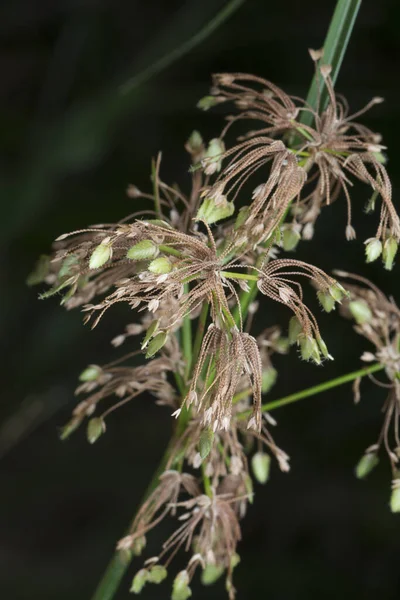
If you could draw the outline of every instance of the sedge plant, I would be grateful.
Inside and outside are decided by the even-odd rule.
[[[114,348],[129,347],[129,351],[104,365],[90,364],[81,374],[77,392],[82,398],[61,433],[63,440],[84,425],[90,444],[101,442],[114,412],[144,393],[169,410],[175,427],[161,464],[126,534],[117,542],[115,555],[94,596],[95,600],[111,600],[131,559],[143,561],[132,580],[131,590],[134,594],[171,576],[173,600],[185,600],[192,595],[190,585],[197,572],[206,586],[223,577],[229,599],[236,598],[233,576],[240,559],[241,522],[254,495],[254,482],[266,484],[273,460],[284,473],[290,470],[289,456],[277,444],[270,430],[276,423],[270,412],[279,407],[352,381],[356,400],[360,400],[360,380],[367,375],[375,379],[380,370],[388,391],[382,426],[376,442],[366,449],[355,471],[362,479],[376,466],[384,450],[392,468],[391,511],[400,513],[399,430],[400,400],[400,309],[367,279],[343,271],[332,274],[292,256],[301,240],[312,240],[320,212],[331,203],[346,203],[348,217],[343,227],[346,240],[356,239],[351,191],[357,180],[372,190],[367,209],[378,213],[375,236],[365,241],[366,261],[382,259],[385,269],[392,269],[400,237],[400,222],[392,200],[381,136],[360,123],[361,114],[383,100],[375,96],[364,108],[352,113],[343,98],[336,95],[334,85],[360,1],[339,0],[323,50],[310,50],[316,73],[307,100],[291,96],[263,77],[240,73],[214,74],[210,94],[198,102],[203,111],[224,104],[231,113],[218,136],[207,141],[195,130],[184,145],[191,174],[191,189],[184,190],[163,180],[160,155],[152,162],[150,190],[143,191],[131,184],[127,191],[129,198],[149,201],[147,215],[133,214],[113,224],[97,225],[57,237],[50,257],[42,257],[30,282],[44,281],[51,286],[41,297],[61,294],[66,309],[81,307],[93,328],[116,303],[126,303],[132,310],[132,320],[112,342]],[[371,344],[361,358],[367,364],[361,369],[265,405],[262,397],[275,383],[274,353],[286,354],[295,345],[301,359],[319,365],[332,359],[315,316],[304,300],[303,287],[313,286],[322,310],[353,319],[356,332]],[[288,327],[272,326],[257,334],[257,308],[264,303],[281,303],[288,310]],[[146,541],[153,528],[166,517],[176,522],[176,528],[154,557],[146,555]],[[186,568],[174,574],[173,558],[181,548],[187,552]],[[239,120],[246,130],[232,145],[228,141]],[[243,198],[244,190],[257,178],[251,197]],[[137,354],[143,357],[139,365],[131,362]]]

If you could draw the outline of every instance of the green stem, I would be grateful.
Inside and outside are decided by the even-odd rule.
[[[257,282],[258,280],[258,276],[245,273],[239,273],[233,272],[221,271],[220,274],[222,276],[231,279],[237,279],[248,280]]]
[[[175,256],[180,258],[182,257],[182,253],[178,250],[172,247],[165,245],[161,244],[163,245],[158,246],[158,247],[160,251],[161,252]]]
[[[370,366],[338,377],[327,381],[312,387],[308,388],[271,402],[262,405],[262,412],[270,411],[292,403],[297,401],[320,393],[338,386],[345,384],[373,373],[384,369],[384,365],[377,363]],[[240,419],[245,418],[252,412],[249,410],[240,414]]]
[[[183,353],[185,360],[185,379],[187,380],[189,376],[191,370],[192,360],[192,332],[190,315],[188,313],[183,319],[182,331]],[[189,285],[187,282],[184,286],[184,292],[186,295],[189,294]]]
[[[326,37],[323,48],[323,56],[320,63],[332,66],[331,77],[334,85],[335,84],[352,31],[361,4],[361,0],[338,0]],[[315,75],[312,82],[307,98],[307,103],[313,110],[317,110],[318,106],[318,96],[320,93],[320,103],[319,110],[324,111],[328,100],[328,94],[327,89],[319,77]],[[301,114],[300,121],[303,125],[312,126],[314,117],[312,112],[304,111]]]

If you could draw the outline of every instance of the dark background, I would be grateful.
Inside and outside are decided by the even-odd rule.
[[[0,56],[1,207],[0,242],[2,246],[0,312],[3,375],[0,411],[0,596],[6,600],[88,600],[118,539],[133,515],[169,436],[171,422],[168,410],[156,408],[151,398],[142,397],[109,418],[107,434],[93,447],[88,445],[82,429],[64,444],[58,440],[58,427],[67,420],[75,401],[73,393],[78,373],[90,362],[105,362],[117,354],[108,343],[132,318],[127,308],[110,312],[94,332],[83,326],[80,313],[63,311],[56,299],[38,301],[38,289],[27,288],[24,282],[35,261],[59,234],[97,222],[116,221],[132,211],[133,202],[124,196],[128,182],[149,189],[150,158],[162,149],[164,180],[188,183],[187,160],[182,145],[195,127],[207,138],[217,136],[222,124],[221,112],[200,113],[195,102],[207,93],[212,71],[243,71],[263,75],[293,94],[305,95],[313,73],[306,48],[321,46],[335,2],[322,0],[273,2],[249,0],[217,31],[178,62],[130,93],[121,94],[119,85],[197,32],[224,3],[220,1],[9,0],[0,4],[1,51]],[[352,469],[364,450],[378,435],[384,391],[365,380],[363,402],[354,408],[350,385],[277,411],[276,440],[292,457],[292,471],[284,476],[275,466],[268,486],[256,488],[256,500],[243,523],[242,562],[235,575],[240,599],[268,597],[274,600],[399,598],[400,516],[389,513],[390,473],[385,460],[367,481],[356,481]],[[398,64],[400,4],[396,0],[364,1],[337,84],[355,109],[377,94],[387,99],[364,118],[365,123],[382,134],[390,152],[389,170],[394,185],[394,203],[398,205],[399,157]],[[376,220],[362,212],[371,191],[357,185],[353,204],[358,241],[344,242],[345,204],[342,200],[322,213],[313,243],[301,243],[298,256],[328,270],[339,267],[369,276],[389,294],[398,295],[399,265],[389,274],[378,263],[365,266],[362,241],[373,234]],[[271,399],[358,368],[364,344],[337,315],[320,315],[321,328],[336,361],[319,369],[301,362],[295,353],[275,361],[281,373]],[[266,302],[257,326],[279,322],[285,327],[289,315]],[[145,557],[154,555],[170,529],[166,523],[151,535]],[[195,598],[224,598],[223,584],[207,589],[194,584]],[[142,598],[169,598],[169,588],[147,586]],[[128,598],[129,579],[142,563],[136,560],[116,597]]]

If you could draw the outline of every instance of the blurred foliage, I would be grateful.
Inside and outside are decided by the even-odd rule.
[[[121,87],[125,83],[203,28],[225,3],[218,0],[167,1],[101,0],[47,1],[13,0],[0,4],[1,66],[2,77],[0,116],[0,188],[3,208],[0,229],[2,246],[0,316],[4,392],[0,410],[0,483],[2,491],[0,571],[0,590],[10,600],[88,599],[117,540],[128,523],[167,441],[170,419],[168,412],[154,407],[152,398],[143,398],[118,413],[100,442],[91,448],[81,432],[63,444],[57,438],[58,426],[65,421],[74,403],[73,391],[77,375],[88,363],[107,361],[112,350],[109,342],[132,317],[127,309],[114,310],[94,332],[83,326],[80,314],[63,312],[55,300],[37,301],[38,289],[26,287],[25,280],[35,261],[58,234],[96,222],[114,221],[135,210],[124,192],[129,182],[150,189],[150,160],[159,150],[163,151],[162,169],[164,180],[186,184],[188,163],[182,146],[194,127],[208,139],[221,129],[223,111],[200,113],[195,102],[207,93],[212,71],[248,71],[267,77],[292,94],[305,95],[313,72],[306,48],[320,47],[335,1],[302,3],[249,0],[220,28],[176,62],[138,87]],[[398,598],[399,578],[397,565],[400,521],[388,512],[388,474],[379,470],[364,482],[354,479],[353,468],[364,448],[375,438],[383,394],[364,381],[365,398],[356,409],[352,404],[351,389],[343,388],[279,411],[277,441],[292,457],[292,473],[283,476],[273,467],[268,486],[257,490],[256,501],[244,525],[241,566],[237,571],[239,598],[269,594],[274,600],[332,598]],[[382,133],[389,150],[389,169],[397,202],[400,126],[397,95],[398,28],[400,5],[394,0],[363,4],[337,86],[356,108],[375,95],[384,96],[387,102],[367,115],[366,124]],[[361,241],[345,243],[345,203],[327,209],[319,221],[314,244],[304,242],[299,245],[299,258],[313,260],[318,246],[318,265],[327,270],[337,267],[362,273],[399,299],[398,264],[390,275],[377,264],[365,266]],[[362,345],[351,333],[350,324],[322,314],[324,336],[337,360],[321,369],[300,362],[294,354],[278,362],[280,375],[271,399],[357,368]],[[373,220],[362,213],[366,191],[359,189],[360,209],[355,219],[359,241],[373,232]],[[287,322],[288,314],[274,307],[262,312],[266,323]],[[195,589],[196,598],[221,598],[222,588]],[[167,586],[144,591],[142,598],[167,597]],[[150,543],[149,557],[166,531],[160,529]],[[128,581],[116,597],[128,598]]]

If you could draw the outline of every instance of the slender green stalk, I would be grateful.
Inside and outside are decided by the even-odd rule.
[[[221,271],[220,275],[227,278],[231,279],[235,279],[250,280],[256,282],[258,281],[258,276],[249,274],[247,273],[240,273],[224,271]]]
[[[188,314],[183,318],[182,331],[182,341],[183,353],[185,360],[185,379],[187,380],[189,376],[191,370],[192,362],[192,331],[190,315]],[[184,293],[187,294],[189,293],[189,285],[187,282],[184,286]]]
[[[158,170],[160,154],[156,162],[153,158],[151,165],[151,173],[152,179],[155,210],[158,218],[162,218],[162,214],[160,201],[158,181]]]
[[[162,244],[158,246],[158,247],[160,251],[161,252],[175,256],[179,258],[183,257],[182,256],[182,253],[178,250],[170,246],[164,245]]]
[[[320,63],[332,66],[331,77],[334,85],[335,84],[351,34],[361,4],[361,0],[338,0],[326,37],[323,48],[323,56]],[[321,78],[315,75],[312,82],[307,98],[308,105],[314,110],[318,110],[318,96],[320,96],[319,110],[322,111],[326,106],[328,99],[328,95],[326,87],[321,80]],[[301,116],[300,121],[303,124],[308,126],[312,125],[313,119],[312,113],[304,111]]]
[[[338,377],[309,388],[300,391],[279,399],[262,405],[262,411],[264,412],[273,410],[300,400],[320,393],[341,385],[351,382],[355,380],[384,369],[383,365],[379,363],[376,363],[370,366]],[[252,412],[249,410],[240,414],[240,419],[245,418]]]
[[[163,70],[188,53],[194,48],[200,44],[225,22],[246,0],[231,0],[199,31],[189,39],[173,50],[163,56],[148,67],[125,83],[120,89],[122,93],[126,93],[137,87],[145,82],[155,75]]]

